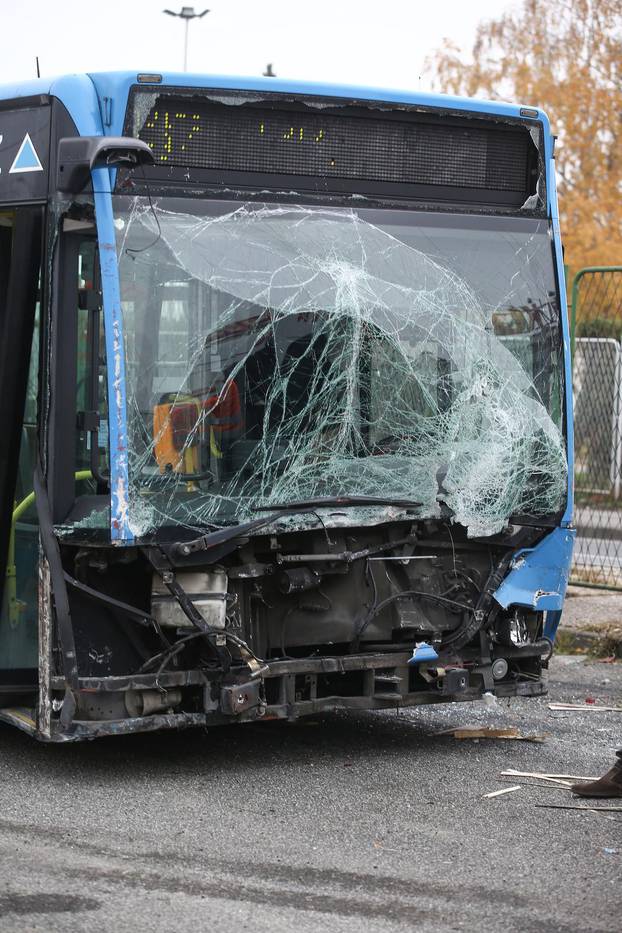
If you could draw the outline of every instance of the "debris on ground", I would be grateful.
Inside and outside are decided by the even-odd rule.
[[[509,769],[501,772],[501,777],[522,778],[534,778],[546,783],[560,786],[570,788],[575,781],[593,781],[599,779],[597,778],[573,775],[540,773],[536,772],[523,772],[513,769]]]
[[[572,781],[580,780],[587,781],[594,781],[598,778],[583,776],[558,773],[540,772],[524,772],[513,769],[509,769],[500,773],[504,775],[510,775],[526,777],[539,777],[553,779],[560,779]]]
[[[521,785],[515,785],[510,787],[501,789],[493,792],[488,793],[483,795],[482,799],[489,799],[497,797],[502,795],[511,793],[517,791],[521,789]]]
[[[532,780],[532,781],[521,780],[521,787],[531,787],[548,790],[559,791],[567,791],[571,786],[569,782],[551,783],[546,783],[539,781]],[[501,778],[501,780],[511,783],[511,778]]]
[[[535,804],[535,807],[539,808],[558,809],[564,809],[581,810],[595,812],[612,812],[610,811],[622,812],[622,806],[589,806],[578,804]]]
[[[561,703],[553,703],[548,705],[549,710],[564,711],[580,711],[584,712],[588,711],[609,712],[622,712],[622,707],[600,706],[596,704],[592,698],[586,698],[586,705],[581,704]]]
[[[470,739],[474,740],[485,739],[516,740],[543,743],[549,734],[522,734],[515,727],[501,728],[485,726],[478,726],[476,727],[460,727],[443,730],[435,735],[449,735],[457,739]]]

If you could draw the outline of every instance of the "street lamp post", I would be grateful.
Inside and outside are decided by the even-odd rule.
[[[166,8],[163,12],[169,15],[180,18],[184,21],[185,32],[184,39],[184,64],[183,71],[187,72],[188,38],[188,31],[189,23],[192,19],[204,17],[210,10],[206,9],[200,13],[196,13],[193,7],[183,6],[180,12],[175,12]]]

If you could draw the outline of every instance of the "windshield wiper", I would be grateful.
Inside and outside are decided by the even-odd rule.
[[[271,524],[289,514],[298,514],[313,513],[316,509],[328,506],[349,507],[367,505],[377,505],[394,506],[411,509],[419,507],[423,504],[412,500],[367,496],[334,496],[293,502],[252,507],[254,511],[271,511],[276,513],[217,530],[192,540],[175,544],[174,551],[178,556],[187,557],[197,552],[218,549],[219,556],[222,556],[222,547],[249,533]]]
[[[394,506],[404,508],[420,508],[423,503],[408,499],[385,497],[348,495],[346,496],[330,496],[311,499],[251,507],[253,511],[278,510],[312,509],[335,506],[348,507],[375,505]]]
[[[269,525],[273,522],[282,519],[285,514],[295,514],[314,511],[312,506],[298,506],[294,504],[290,506],[269,506],[270,509],[278,508],[283,510],[261,518],[254,519],[235,525],[220,529],[186,542],[180,542],[174,545],[174,551],[178,556],[187,557],[199,551],[207,551],[218,548],[220,553],[221,548],[250,532]]]

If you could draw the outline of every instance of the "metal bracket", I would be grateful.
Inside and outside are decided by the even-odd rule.
[[[252,708],[260,707],[261,703],[260,691],[262,683],[259,679],[238,684],[222,686],[220,698],[222,711],[227,714],[238,715]]]

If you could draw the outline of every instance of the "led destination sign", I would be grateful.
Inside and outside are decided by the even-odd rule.
[[[206,106],[190,110],[163,104],[153,108],[139,133],[140,137],[151,146],[157,161],[174,165],[192,165],[198,167],[293,174],[318,175],[331,174],[342,177],[375,177],[377,172],[365,171],[365,162],[379,157],[378,140],[373,138],[375,128],[361,120],[355,122],[366,125],[354,127],[350,119],[346,127],[340,119],[319,117],[314,114],[283,112],[251,108],[242,110],[230,107]],[[367,136],[365,150],[356,161],[350,147],[353,141],[352,133],[364,129]],[[385,147],[390,141],[384,138]]]
[[[485,190],[510,193],[517,201],[531,193],[536,151],[525,127],[463,120],[422,119],[420,115],[401,114],[360,116],[335,109],[323,111],[280,109],[260,104],[223,104],[194,95],[186,97],[159,92],[145,95],[135,91],[131,132],[151,146],[157,163],[163,166],[312,177]]]
[[[224,113],[219,115],[162,108],[154,110],[143,126],[141,138],[150,144],[160,162],[172,161],[181,157],[181,153],[196,154],[199,149],[198,144],[202,142],[209,148],[211,142],[215,142],[219,134],[224,131],[218,116],[225,117],[226,128],[238,130],[234,134],[248,144],[253,141],[263,145],[264,154],[278,150],[280,143],[295,143],[307,147],[321,144],[326,153],[329,138],[323,126],[313,125],[308,119],[305,124],[300,121],[300,114],[294,114],[292,119],[286,115],[280,119],[275,114],[263,112],[248,119],[234,121],[235,127],[231,127],[230,113]],[[221,158],[227,157],[224,148],[219,154]]]

